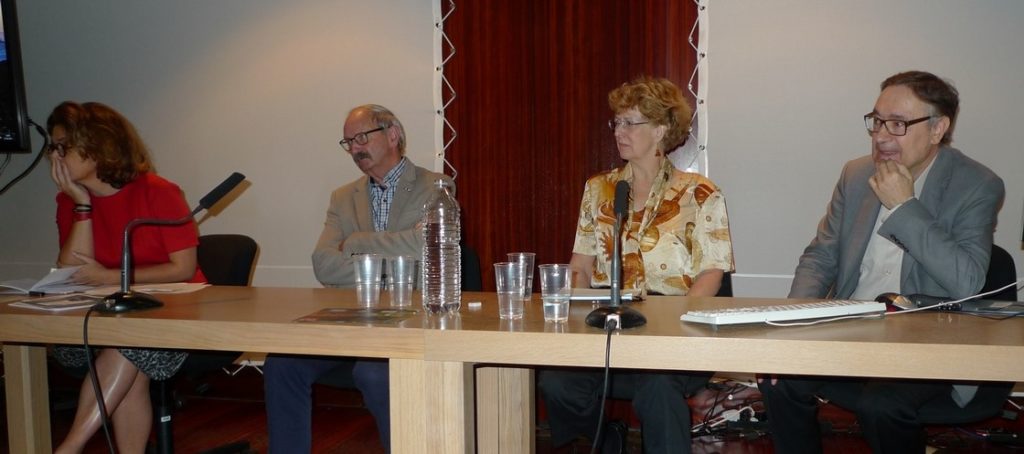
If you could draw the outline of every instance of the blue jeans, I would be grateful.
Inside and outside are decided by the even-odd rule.
[[[312,387],[317,379],[334,369],[345,364],[346,360],[337,358],[288,356],[268,356],[264,365],[265,396],[269,437],[269,453],[276,454],[311,451]],[[383,447],[390,453],[389,382],[389,366],[387,360],[358,360],[352,370],[356,387],[362,394],[366,406],[375,419]]]

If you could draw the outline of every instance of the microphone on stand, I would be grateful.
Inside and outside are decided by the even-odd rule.
[[[629,197],[630,187],[628,182],[620,180],[616,186],[614,204],[615,222],[613,240],[613,252],[610,277],[611,287],[610,304],[606,307],[599,307],[588,314],[585,320],[589,326],[604,329],[610,316],[618,320],[618,328],[626,329],[646,325],[646,318],[636,310],[621,305],[621,281],[622,271],[621,232],[623,221],[629,212]]]
[[[96,305],[96,311],[104,313],[119,313],[160,307],[164,304],[151,295],[140,292],[135,292],[130,289],[132,270],[130,234],[134,228],[140,225],[179,225],[191,221],[202,210],[210,208],[245,179],[244,175],[234,172],[224,181],[199,201],[199,205],[188,215],[174,220],[143,218],[134,219],[127,224],[124,230],[121,265],[121,287],[119,291],[104,298],[101,303]]]

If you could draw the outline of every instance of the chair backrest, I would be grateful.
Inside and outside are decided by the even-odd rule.
[[[461,290],[466,291],[482,291],[483,287],[479,257],[475,250],[463,244],[461,246],[461,268],[462,272],[461,281]]]
[[[1015,264],[1011,255],[1005,250],[997,245],[993,244],[991,254],[990,262],[982,292],[990,291],[1007,285],[1016,281],[1017,279]],[[1000,292],[986,297],[990,299],[1010,301],[1017,301],[1017,291],[1015,287],[1011,287]]]
[[[197,251],[197,255],[199,266],[206,278],[208,283],[215,285],[246,286],[250,283],[253,267],[258,251],[258,244],[251,238],[245,235],[237,234],[210,234],[200,236]]]
[[[731,272],[723,273],[720,288],[715,296],[720,297],[733,297],[733,293],[731,279]]]

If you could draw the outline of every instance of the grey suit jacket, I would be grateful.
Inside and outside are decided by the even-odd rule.
[[[354,286],[354,273],[351,257],[355,254],[365,253],[420,256],[423,243],[421,232],[415,228],[422,218],[422,208],[432,193],[435,180],[448,177],[414,165],[410,160],[399,180],[389,214],[387,231],[375,232],[369,198],[368,177],[364,176],[333,191],[323,230],[312,255],[313,266],[316,277],[325,287]],[[338,246],[343,243],[343,248],[339,251]]]
[[[891,291],[906,294],[919,293],[957,298],[973,295],[982,288],[988,267],[996,215],[1005,193],[1003,181],[989,169],[953,148],[943,147],[938,152],[921,193],[901,206],[879,227],[879,233],[904,250],[900,288]],[[847,163],[836,186],[826,214],[819,224],[816,236],[801,256],[789,296],[793,298],[848,298],[856,288],[860,277],[860,265],[876,220],[880,202],[866,181],[875,172],[871,155]]]

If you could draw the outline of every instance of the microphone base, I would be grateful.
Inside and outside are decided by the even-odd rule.
[[[596,308],[588,314],[585,320],[587,325],[604,330],[606,321],[609,315],[613,314],[617,314],[619,318],[620,329],[627,329],[645,325],[647,321],[643,315],[634,309],[620,305],[615,307],[607,306]]]
[[[139,292],[134,292],[130,291],[114,293],[104,298],[101,303],[97,304],[96,309],[98,312],[115,314],[162,307],[163,303],[151,295]]]

